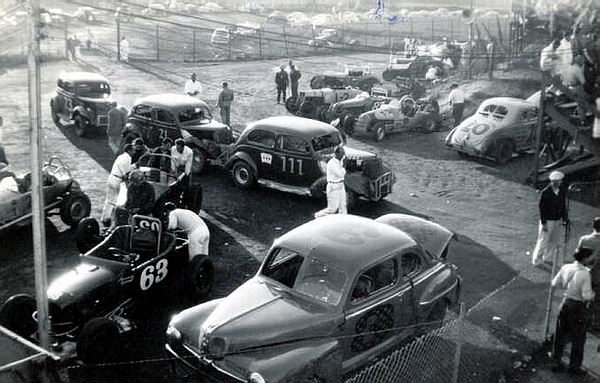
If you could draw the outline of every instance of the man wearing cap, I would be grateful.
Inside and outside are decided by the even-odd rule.
[[[112,101],[110,105],[110,109],[108,112],[108,124],[106,133],[108,138],[108,143],[110,147],[114,154],[118,153],[121,148],[122,135],[126,122],[127,112],[128,114],[127,108],[121,105],[118,105],[116,101]]]
[[[340,146],[337,146],[334,152],[334,156],[327,162],[327,184],[326,188],[327,200],[327,207],[324,209],[315,213],[315,219],[329,214],[333,214],[337,213],[342,214],[347,214],[346,198],[346,194],[344,182],[346,171],[343,164],[345,153],[344,149]]]
[[[130,183],[127,189],[127,199],[125,204],[125,208],[134,214],[151,215],[154,208],[155,198],[155,191],[151,184],[145,180],[143,172],[138,169],[134,169],[130,175]]]
[[[590,271],[591,275],[592,288],[595,294],[595,298],[592,303],[591,308],[594,320],[592,324],[592,329],[595,330],[600,329],[600,217],[596,217],[593,221],[593,229],[592,233],[582,236],[579,240],[578,245],[578,249],[585,248],[593,250],[594,260],[594,264]]]
[[[228,88],[228,83],[223,81],[222,86],[222,90],[219,95],[217,102],[216,107],[220,108],[220,112],[221,120],[224,124],[230,126],[230,110],[232,102],[234,99],[234,94],[232,90]]]
[[[196,74],[192,73],[189,80],[186,81],[184,89],[185,93],[190,96],[195,97],[199,97],[202,92],[202,86],[200,82],[196,81]]]
[[[140,159],[140,158],[150,151],[149,150],[148,148],[145,144],[143,139],[141,138],[137,138],[133,141],[134,149],[134,153],[132,157],[132,163],[137,163]]]
[[[279,104],[281,98],[285,104],[286,98],[286,89],[289,82],[289,78],[287,73],[285,70],[285,65],[281,65],[279,73],[278,71],[275,76],[275,81],[277,89],[277,103]]]
[[[537,242],[533,252],[532,261],[532,265],[538,265],[545,261],[553,261],[555,252],[561,253],[559,250],[561,236],[560,233],[561,220],[565,225],[568,220],[567,216],[566,201],[566,192],[562,184],[564,174],[559,171],[553,171],[550,175],[550,183],[541,193],[539,202],[540,222]],[[558,265],[564,264],[564,259],[560,259]]]
[[[101,218],[102,223],[107,227],[110,226],[112,218],[114,207],[116,204],[119,193],[121,183],[125,181],[130,173],[135,167],[132,163],[132,156],[134,153],[134,148],[132,144],[126,144],[124,153],[118,156],[113,164],[112,168],[107,180],[106,197]]]
[[[458,126],[462,120],[462,117],[464,109],[464,105],[465,97],[463,91],[457,86],[459,85],[455,83],[451,85],[451,91],[448,97],[450,103],[452,107],[452,112],[454,120],[454,127]]]
[[[176,208],[175,204],[170,202],[165,205],[165,211],[168,216],[168,230],[174,230],[178,228],[184,230],[188,237],[188,247],[189,261],[191,262],[196,255],[208,255],[209,249],[210,233],[208,228],[204,221],[195,213],[189,210]]]

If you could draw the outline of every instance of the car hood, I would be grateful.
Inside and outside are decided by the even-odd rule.
[[[322,305],[278,287],[273,283],[260,277],[255,277],[245,283],[221,301],[218,305],[202,323],[198,323],[198,328],[181,328],[175,322],[175,325],[185,338],[193,341],[192,335],[197,334],[197,343],[191,344],[201,350],[208,343],[210,338],[220,337],[225,340],[227,352],[234,352],[269,345],[280,344],[305,339],[309,337],[323,337],[331,333],[334,327],[334,311]],[[193,308],[178,314],[178,322],[194,323],[191,319],[199,313]],[[183,331],[192,331],[184,334]]]
[[[78,99],[86,103],[105,105],[105,106],[109,107],[111,102],[113,101],[112,96],[110,96],[106,98],[94,98],[79,96],[77,96]]]
[[[182,129],[192,132],[195,131],[209,131],[207,130],[216,131],[227,130],[227,125],[224,124],[213,119],[212,118],[209,122],[205,123],[191,124],[187,125],[187,124],[182,125]]]
[[[369,152],[345,146],[344,149],[346,157],[350,159],[364,159],[377,157],[376,154]]]
[[[49,286],[47,293],[50,301],[56,303],[61,307],[64,307],[82,300],[82,299],[89,300],[91,295],[100,288],[107,285],[119,283],[120,276],[127,267],[116,262],[107,261],[115,265],[103,265],[89,262],[84,260],[77,266],[65,272],[57,277]],[[99,296],[96,298],[105,298]]]
[[[475,115],[468,118],[464,121],[453,131],[449,137],[448,144],[456,146],[465,146],[480,150],[484,150],[491,134],[501,128],[500,124],[497,123],[482,116]]]

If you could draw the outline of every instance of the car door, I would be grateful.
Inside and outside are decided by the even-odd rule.
[[[277,180],[287,185],[300,186],[310,186],[319,176],[319,170],[317,162],[312,156],[309,143],[300,137],[292,135],[279,135],[277,140],[275,169]]]
[[[65,120],[69,120],[72,114],[74,106],[75,106],[73,101],[74,95],[74,84],[64,81],[59,89],[59,110]]]
[[[147,134],[148,138],[146,144],[150,147],[156,147],[161,145],[163,138],[169,137],[174,141],[182,136],[177,126],[175,116],[170,112],[164,109],[154,108],[151,114],[152,123],[149,125]]]
[[[518,151],[530,149],[535,146],[535,138],[537,123],[538,112],[536,107],[529,107],[520,111],[519,120],[514,129],[515,141],[516,148]]]
[[[344,327],[340,338],[343,355],[344,372],[351,371],[376,358],[400,340],[412,333],[411,325],[414,321],[412,289],[411,285],[400,278],[400,262],[398,256],[391,256],[366,269],[358,274],[353,283],[344,310],[345,320]]]
[[[272,131],[260,129],[256,129],[248,134],[247,140],[249,145],[247,151],[257,167],[259,180],[260,179],[276,180],[276,170],[278,166],[282,166],[277,160],[275,152],[276,142],[276,134]]]

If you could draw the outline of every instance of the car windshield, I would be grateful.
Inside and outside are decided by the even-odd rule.
[[[500,121],[506,118],[508,114],[508,110],[505,106],[493,104],[489,104],[483,106],[478,112],[478,114],[492,120]]]
[[[84,97],[95,98],[106,98],[110,93],[110,86],[106,83],[89,83],[85,84],[74,84],[74,90],[76,94]]]
[[[331,150],[342,143],[342,139],[338,133],[332,133],[317,137],[311,140],[312,145],[315,152],[318,152]]]
[[[208,123],[212,118],[211,114],[209,110],[204,108],[193,108],[180,112],[179,116],[179,120],[182,124],[186,125]]]
[[[345,273],[334,265],[319,259],[302,255],[297,252],[284,248],[277,248],[272,253],[262,270],[262,275],[278,282],[286,286],[293,291],[303,294],[319,301],[334,306],[339,304],[347,277]]]

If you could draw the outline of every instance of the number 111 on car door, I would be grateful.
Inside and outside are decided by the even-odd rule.
[[[285,173],[297,174],[298,175],[303,175],[303,159],[290,157],[291,156],[281,156],[282,162],[282,171]]]

